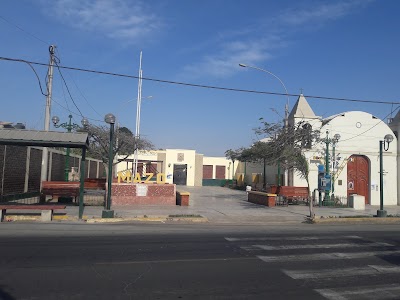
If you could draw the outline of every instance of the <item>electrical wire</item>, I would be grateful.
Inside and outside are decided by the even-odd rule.
[[[33,71],[38,81],[39,87],[42,95],[46,96],[47,98],[48,94],[48,87],[47,89],[47,93],[44,93],[43,90],[41,82],[39,77],[36,71],[33,66],[29,62],[25,62]],[[47,88],[47,84],[46,82],[46,86]],[[47,79],[47,74],[46,77]]]
[[[89,106],[98,116],[102,117],[93,106],[92,106],[84,95],[80,88],[78,86],[75,81],[71,76],[70,78],[75,86],[76,88],[79,92],[85,101]],[[59,59],[60,53],[60,52],[58,48],[56,48],[55,51],[57,53],[57,57],[55,54],[55,56],[58,60],[58,64],[60,61],[60,57]],[[67,106],[68,108],[68,105]]]
[[[62,108],[70,113],[70,114],[83,117],[83,116],[79,114],[72,111],[71,111],[56,100],[53,97],[52,101]],[[104,123],[106,122],[104,120],[100,120],[92,118],[86,117],[86,119],[93,121]]]
[[[4,20],[6,22],[11,25],[15,27],[26,34],[29,35],[39,41],[47,45],[48,47],[50,44],[34,35],[31,33],[25,30],[19,26],[13,23],[6,19],[2,16],[0,14],[0,19]]]
[[[57,60],[54,60],[55,64],[56,65],[60,75],[64,83],[68,93],[75,107],[79,112],[82,118],[83,117],[84,117],[82,113],[75,102],[72,96],[68,86],[62,73],[58,64]]]
[[[142,77],[143,80],[171,84],[179,85],[202,88],[221,90],[227,91],[240,92],[260,94],[275,95],[281,96],[298,97],[298,94],[290,94],[274,92],[242,89],[222,87],[206,85],[173,81],[144,77]],[[358,99],[342,98],[322,96],[304,95],[304,97],[313,99],[326,100],[340,101],[355,102],[364,103],[387,104],[400,104],[400,102],[390,101],[382,101],[372,100]],[[109,72],[72,67],[58,65],[58,68],[98,74],[107,75],[126,78],[139,79],[138,76]],[[44,66],[48,66],[48,64],[30,61],[19,59],[8,58],[4,57],[0,57],[0,60],[29,63]]]

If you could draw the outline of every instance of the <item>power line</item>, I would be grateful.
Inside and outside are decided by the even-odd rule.
[[[0,15],[0,19],[4,20],[4,21],[20,30],[21,31],[28,35],[45,44],[48,46],[50,45],[50,44],[34,35],[31,33],[25,30],[19,26],[11,22]]]
[[[57,60],[55,60],[55,63],[59,72],[60,75],[64,83],[68,93],[75,107],[79,112],[81,116],[82,118],[83,116],[83,114],[82,113],[75,102],[71,94],[68,86],[63,75],[57,62]]]
[[[281,96],[298,97],[298,94],[290,94],[274,92],[242,89],[222,87],[206,85],[173,81],[144,77],[141,78],[144,80],[163,83],[179,85],[202,88],[221,90],[228,91],[261,94],[274,95]],[[400,102],[390,101],[367,100],[363,99],[359,99],[343,98],[322,96],[304,95],[304,97],[313,99],[326,100],[340,101],[353,102],[364,103],[387,104],[400,104]],[[98,74],[107,75],[126,78],[139,79],[139,77],[137,76],[110,72],[94,70],[73,67],[63,66],[59,65],[58,68]],[[48,64],[23,60],[24,59],[16,59],[10,58],[0,57],[0,60],[28,63],[44,66],[48,66]]]

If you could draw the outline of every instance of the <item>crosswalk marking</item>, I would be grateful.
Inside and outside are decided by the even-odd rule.
[[[365,267],[349,268],[318,270],[282,270],[285,274],[294,279],[306,280],[307,279],[319,279],[339,277],[348,276],[376,275],[385,274],[393,274],[400,273],[400,266],[385,266],[373,265],[369,265]]]
[[[369,247],[393,247],[394,245],[388,243],[374,242],[372,243],[365,243],[361,244],[353,243],[331,244],[314,244],[300,245],[302,244],[296,245],[282,245],[278,246],[260,245],[242,246],[241,248],[248,251],[260,250],[282,250],[305,249],[318,249],[341,248],[346,248]]]
[[[341,300],[364,299],[376,300],[393,299],[400,299],[400,284],[389,284],[387,285],[381,285],[358,287],[339,288],[329,289],[318,289],[314,290],[326,298],[332,300]]]
[[[352,260],[383,256],[400,255],[400,251],[393,244],[375,241],[355,235],[346,235],[340,236],[333,235],[329,236],[293,236],[279,237],[275,236],[269,237],[224,237],[227,241],[237,243],[241,249],[257,254],[279,254],[277,255],[254,255],[266,263],[304,262],[309,261],[322,261],[345,260],[347,266],[341,268],[335,267],[327,269],[322,268],[301,270],[282,269],[283,273],[295,280],[309,280],[311,284],[324,280],[323,285],[314,286],[314,291],[329,300],[352,300],[361,299],[368,300],[400,299],[400,285],[396,279],[400,273],[400,266],[386,263],[382,261],[382,265],[367,265],[351,267]],[[387,275],[386,285],[376,285],[366,284],[367,279]],[[365,285],[352,285],[344,284],[340,278],[344,277],[346,282],[352,278],[357,278],[357,276],[365,276],[364,279],[358,279],[354,281]],[[344,249],[340,252],[326,253],[323,249]],[[301,254],[307,250],[308,254]],[[301,264],[295,266],[300,268]]]
[[[318,240],[332,240],[332,239],[336,240],[340,238],[343,239],[361,239],[361,236],[350,235],[348,236],[343,236],[339,237],[335,236],[324,236],[320,237],[316,236],[292,237],[249,237],[239,238],[225,237],[226,240],[230,242],[236,242],[257,241],[297,241]]]
[[[327,253],[309,254],[289,255],[267,256],[256,256],[265,262],[278,262],[299,261],[328,260],[351,259],[363,258],[380,255],[387,255],[400,254],[400,250],[395,251],[373,251],[367,252],[345,253]]]

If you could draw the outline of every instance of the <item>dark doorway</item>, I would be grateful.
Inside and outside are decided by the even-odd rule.
[[[173,183],[177,185],[186,185],[187,183],[187,165],[185,164],[174,164],[173,179]]]
[[[348,197],[352,194],[356,194],[361,195],[365,197],[365,204],[369,204],[369,163],[368,159],[364,156],[357,155],[353,155],[348,159],[347,170],[347,183]]]

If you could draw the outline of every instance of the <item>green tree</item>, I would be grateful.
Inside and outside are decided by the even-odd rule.
[[[243,150],[243,148],[240,148],[235,150],[229,149],[225,151],[225,157],[232,161],[232,182],[234,179],[234,169],[235,161],[237,161],[240,157]]]
[[[104,125],[98,126],[94,125],[90,125],[83,130],[89,133],[89,145],[88,156],[101,160],[107,168],[108,167],[110,139],[110,127]],[[121,127],[115,131],[113,143],[113,153],[110,159],[114,160],[116,154],[125,155],[125,158],[132,154],[136,149],[143,150],[155,149],[152,143],[146,139],[136,139],[128,128],[124,127]]]
[[[263,165],[263,189],[267,188],[266,187],[266,166],[270,163],[271,159],[271,149],[272,145],[270,143],[266,142],[265,142],[260,141],[256,142],[250,147],[246,149],[243,149],[239,158],[240,161],[253,162],[262,163]]]
[[[264,162],[264,174],[265,172],[265,165],[276,165],[281,164],[283,168],[290,170],[293,169],[299,173],[300,177],[306,179],[309,190],[309,165],[307,160],[304,155],[304,151],[311,148],[313,142],[319,142],[319,130],[313,130],[311,125],[304,121],[284,127],[277,123],[270,123],[266,122],[261,118],[261,125],[255,129],[256,134],[266,137],[265,142],[260,141],[255,143],[247,150],[242,153],[253,161]]]

